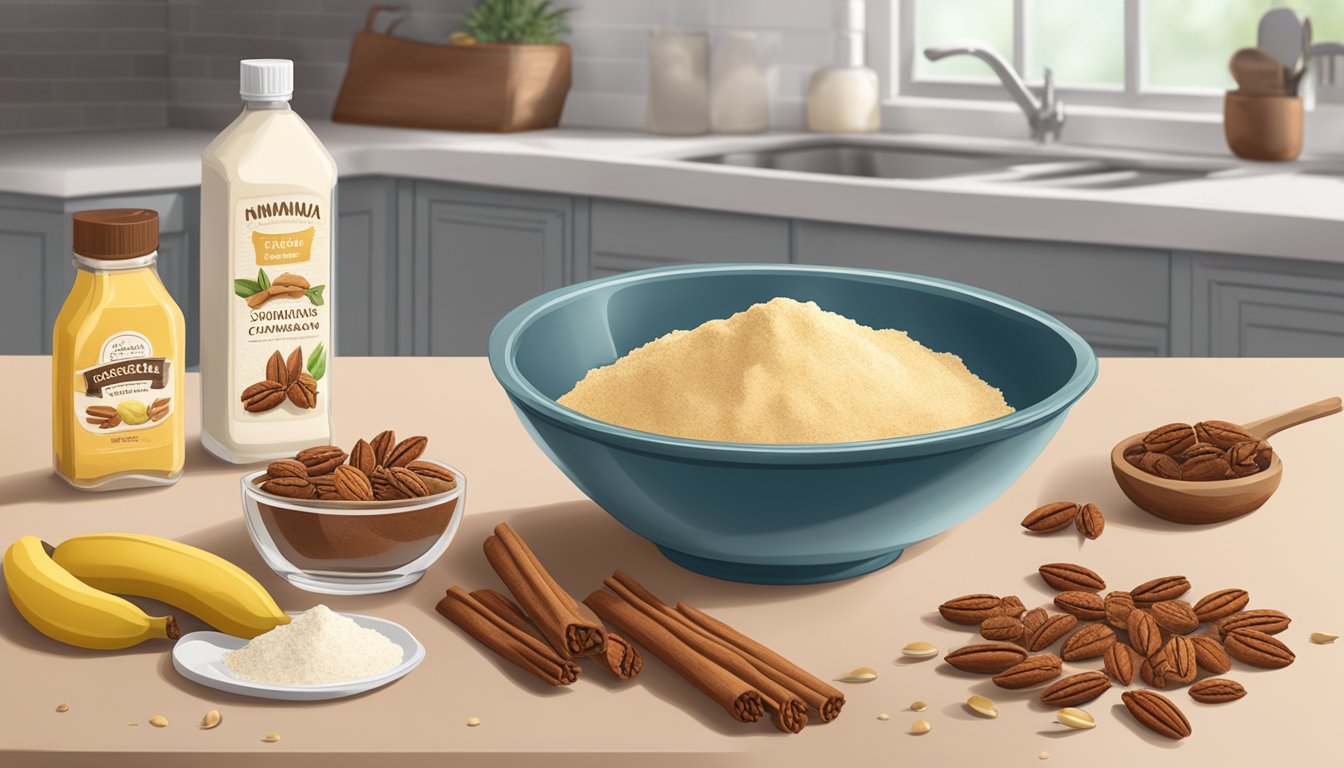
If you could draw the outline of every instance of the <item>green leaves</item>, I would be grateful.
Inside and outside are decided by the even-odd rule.
[[[258,282],[244,279],[234,279],[234,289],[235,293],[238,297],[246,299],[264,290]]]
[[[268,276],[263,269],[259,269],[258,273],[257,282],[261,290],[266,290],[270,288],[271,282]]]
[[[564,21],[571,9],[552,7],[550,0],[482,0],[468,11],[461,30],[472,36],[480,43],[517,44],[557,44],[571,31]]]
[[[308,289],[304,294],[314,306],[320,306],[324,304],[324,300],[323,293],[326,285],[318,285]]]
[[[308,373],[312,376],[314,380],[321,380],[325,374],[327,363],[327,358],[326,351],[323,344],[319,343],[312,351],[307,359],[306,366]]]

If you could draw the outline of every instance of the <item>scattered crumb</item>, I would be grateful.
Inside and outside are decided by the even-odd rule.
[[[881,713],[877,715],[877,719],[881,721],[886,721],[890,719],[890,716],[886,713]]]
[[[913,722],[910,729],[910,732],[915,735],[921,735],[926,734],[931,731],[932,725],[926,720],[921,719]]]
[[[478,717],[472,716],[467,719],[466,723],[468,727],[474,727],[479,726],[481,722]]]
[[[55,711],[59,713],[63,713],[69,711],[70,707],[67,703],[61,703],[56,706]]]
[[[1038,758],[1040,760],[1048,760],[1050,757],[1050,753],[1047,751],[1043,751],[1039,753]]]
[[[281,740],[280,734],[273,732],[268,732],[262,739],[263,742],[269,743],[273,743],[277,742]]]
[[[162,715],[156,715],[148,718],[148,723],[152,726],[159,728],[164,728],[168,726],[168,721],[166,717]]]
[[[926,710],[928,705],[923,700],[913,702],[910,706],[910,709],[913,711],[920,712]]]

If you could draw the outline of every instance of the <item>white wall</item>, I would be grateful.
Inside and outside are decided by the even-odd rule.
[[[758,33],[761,50],[771,68],[772,125],[777,128],[797,128],[803,125],[803,102],[812,70],[831,63],[834,55],[833,0],[573,0],[571,20],[574,55],[574,83],[563,118],[564,125],[642,128],[648,72],[646,54],[648,35],[660,27],[692,27],[710,30],[712,44],[714,31],[748,29]]]

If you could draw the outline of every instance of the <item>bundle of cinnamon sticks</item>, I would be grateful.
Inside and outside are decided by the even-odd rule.
[[[638,642],[740,722],[756,722],[766,716],[781,731],[799,733],[813,715],[825,723],[837,718],[845,701],[843,693],[752,638],[685,603],[667,604],[619,569],[581,603],[576,602],[546,571],[530,548],[504,523],[485,542],[485,555],[516,601],[490,588],[468,592],[454,585],[438,605],[438,611],[500,656],[554,685],[569,685],[580,675],[576,659],[589,658],[618,679],[631,679],[643,668],[640,652],[626,637]],[[622,634],[604,630],[604,621]]]
[[[517,603],[495,590],[486,589],[469,592],[458,586],[451,587],[437,606],[437,611],[497,654],[554,686],[573,684],[581,670],[574,660],[589,657],[601,668],[621,681],[635,677],[643,667],[638,649],[620,636],[605,632],[599,619],[576,601],[551,577],[525,542],[506,524],[499,524],[483,546],[488,560]]]

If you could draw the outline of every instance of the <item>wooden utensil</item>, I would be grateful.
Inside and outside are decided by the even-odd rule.
[[[1240,93],[1247,96],[1282,96],[1287,94],[1288,82],[1287,69],[1278,58],[1258,48],[1242,48],[1234,53],[1229,63],[1229,68],[1239,87]]]
[[[1111,463],[1114,476],[1123,493],[1137,506],[1155,516],[1178,523],[1201,524],[1225,521],[1251,512],[1263,505],[1277,489],[1282,478],[1283,467],[1278,452],[1274,453],[1270,466],[1261,472],[1241,478],[1205,482],[1172,480],[1151,476],[1128,463],[1122,455],[1126,447],[1142,441],[1146,433],[1138,433],[1118,442],[1111,454]],[[1340,412],[1342,408],[1341,398],[1334,397],[1242,425],[1247,432],[1261,439],[1265,439],[1285,429]]]

